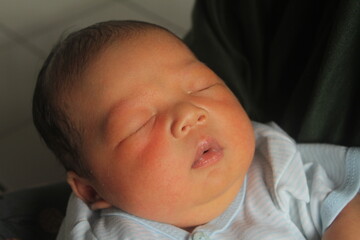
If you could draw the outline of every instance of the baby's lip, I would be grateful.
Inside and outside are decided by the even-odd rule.
[[[193,169],[202,168],[212,165],[218,162],[223,156],[223,149],[218,142],[218,141],[212,138],[208,137],[201,140],[198,144],[194,162],[193,161],[192,167]]]

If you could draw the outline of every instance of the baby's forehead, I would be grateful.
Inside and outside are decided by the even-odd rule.
[[[148,54],[153,54],[152,57],[156,57],[155,55],[167,54],[163,57],[168,57],[171,55],[170,52],[183,53],[189,54],[194,57],[195,57],[188,47],[184,44],[182,40],[172,33],[162,29],[153,28],[147,29],[136,32],[125,37],[121,36],[116,38],[108,44],[104,45],[92,58],[89,68],[91,68],[92,63],[98,63],[104,59],[101,57],[107,57],[111,55],[107,53],[112,53],[116,52],[117,56],[124,56],[124,58],[132,58],[135,56],[131,53],[137,53],[141,51],[145,54],[141,55],[135,55],[140,57],[138,58],[139,62],[141,56],[148,56]],[[168,51],[160,51],[161,48],[166,48],[163,46],[172,46],[166,50]],[[124,59],[124,66],[125,68],[128,62]]]
[[[181,40],[171,33],[164,30],[154,28],[135,33],[131,36],[117,38],[109,44],[104,46],[96,53],[92,57],[86,69],[78,86],[82,88],[91,83],[92,80],[94,84],[99,84],[99,79],[108,77],[111,78],[110,74],[121,76],[118,80],[123,82],[122,85],[126,87],[129,84],[131,84],[130,80],[124,81],[130,74],[138,74],[140,72],[145,72],[153,66],[155,61],[161,64],[161,70],[164,71],[174,65],[178,64],[179,59],[184,59],[187,61],[193,61],[197,59]],[[160,70],[157,74],[161,74]]]

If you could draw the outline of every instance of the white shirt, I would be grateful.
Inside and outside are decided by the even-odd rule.
[[[170,225],[142,219],[114,208],[97,211],[92,211],[80,200],[73,195],[70,198],[66,216],[57,239],[87,239],[118,239],[125,240],[136,239],[153,240],[170,239],[192,239],[196,240],[217,239],[231,240],[238,239],[272,239],[300,240],[307,239],[320,239],[322,234],[348,202],[358,193],[360,186],[360,149],[321,144],[297,144],[274,124],[266,125],[254,123],[256,139],[256,151],[242,188],[233,202],[223,214],[205,225],[197,227],[192,233]]]

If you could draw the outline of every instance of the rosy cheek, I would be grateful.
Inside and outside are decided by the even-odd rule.
[[[139,181],[139,184],[150,184],[160,177],[166,177],[166,162],[171,158],[171,154],[169,142],[166,140],[165,135],[159,131],[154,130],[147,134],[140,134],[128,141],[119,150],[119,154],[117,157],[120,161],[125,160],[119,165],[123,165],[124,170],[124,174],[129,176],[129,178],[132,178],[135,182]]]
[[[153,136],[146,146],[143,148],[142,153],[143,157],[142,160],[143,173],[148,175],[148,187],[154,189],[160,195],[166,196],[167,199],[174,198],[178,197],[179,192],[183,192],[182,191],[184,179],[186,178],[186,172],[183,171],[183,165],[184,166],[182,157],[177,154],[177,150],[172,144],[170,139],[168,139],[164,136],[158,135]]]
[[[156,159],[162,158],[167,155],[167,154],[169,147],[169,143],[165,137],[165,134],[157,133],[156,134],[156,130],[155,130],[148,139],[145,144],[142,150],[142,154],[146,156],[143,158],[150,159],[156,161]]]

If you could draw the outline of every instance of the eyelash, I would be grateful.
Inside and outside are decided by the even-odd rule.
[[[152,116],[147,120],[139,127],[130,132],[117,143],[117,147],[121,146],[123,142],[124,142],[128,139],[134,135],[146,126],[151,120],[154,116]]]
[[[189,91],[190,94],[199,92],[204,91],[208,89],[213,87],[214,86],[218,84],[219,83],[215,83],[210,85],[209,85],[203,88],[193,91]]]
[[[128,135],[124,140],[140,131],[143,127],[144,127],[151,121],[154,116],[154,115],[152,116],[141,125],[141,126],[137,128]]]

